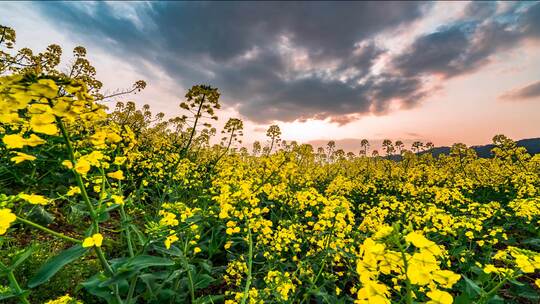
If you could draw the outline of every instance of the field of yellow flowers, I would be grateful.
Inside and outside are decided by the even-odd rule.
[[[540,303],[540,155],[532,156],[503,135],[494,137],[493,158],[480,158],[462,143],[452,146],[451,154],[437,157],[400,150],[400,160],[349,154],[331,149],[314,151],[312,146],[281,142],[279,126],[271,126],[267,146],[256,143],[252,152],[235,148],[242,139],[243,121],[232,118],[225,124],[221,145],[209,144],[217,132],[209,122],[217,118],[220,94],[216,88],[200,85],[190,89],[178,110],[187,114],[166,120],[163,114],[152,115],[148,105],[138,110],[134,103],[118,102],[114,108],[105,108],[106,101],[144,89],[145,83],[139,80],[132,89],[105,96],[82,47],[75,48],[72,65],[59,71],[61,48],[54,45],[38,55],[25,48],[13,53],[15,31],[2,26],[0,75],[0,302],[5,303],[321,303]]]

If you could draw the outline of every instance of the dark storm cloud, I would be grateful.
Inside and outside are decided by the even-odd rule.
[[[191,3],[152,3],[149,7],[140,6],[136,9],[140,25],[120,17],[106,3],[94,3],[83,7],[72,3],[46,3],[39,5],[45,14],[66,27],[132,62],[142,59],[148,60],[160,67],[185,87],[198,83],[208,83],[219,87],[226,102],[237,105],[240,113],[257,122],[333,117],[352,113],[385,112],[391,99],[403,99],[405,103],[414,104],[413,98],[421,88],[418,80],[407,77],[399,80],[394,76],[383,78],[369,75],[373,64],[384,51],[370,39],[381,32],[419,19],[428,5],[420,3],[377,2],[330,2],[298,3],[283,2],[269,3]],[[294,56],[299,52],[305,57],[305,63],[298,64]]]
[[[521,20],[521,24],[523,27],[526,34],[537,39],[540,39],[540,3],[537,4],[528,9]]]
[[[527,99],[540,98],[540,81],[538,81],[521,88],[515,89],[500,96],[501,99],[506,100],[522,100]]]
[[[472,72],[489,62],[490,56],[500,51],[508,49],[525,39],[540,39],[540,2],[526,8],[520,3],[514,4],[509,11],[497,15],[495,4],[471,3],[465,11],[465,18],[451,25],[440,28],[436,31],[422,36],[415,40],[409,48],[402,54],[393,59],[393,65],[405,75],[436,74],[447,78]]]
[[[484,19],[492,16],[496,12],[498,4],[494,1],[490,2],[473,1],[469,3],[465,9],[465,13],[466,17],[470,18],[479,19]]]
[[[420,81],[422,74],[439,73],[449,77],[482,65],[490,54],[498,48],[498,42],[489,42],[493,38],[499,41],[514,41],[515,31],[507,25],[485,24],[472,20],[467,24],[454,25],[421,38],[406,52],[393,61],[394,69],[388,68],[376,75],[371,70],[381,55],[389,56],[386,50],[377,45],[373,38],[384,31],[406,26],[422,17],[431,4],[407,2],[320,2],[305,3],[285,2],[164,2],[128,4],[134,12],[127,13],[123,7],[112,9],[110,4],[100,2],[94,3],[47,2],[38,4],[43,13],[63,29],[67,28],[90,44],[102,47],[142,69],[139,61],[144,60],[163,70],[185,88],[200,83],[208,83],[220,88],[223,102],[237,107],[241,114],[256,122],[268,122],[272,120],[292,121],[297,119],[328,118],[341,124],[366,113],[384,114],[396,105],[400,108],[414,107],[428,94]],[[521,18],[520,32],[535,33],[535,15]],[[494,10],[481,7],[470,7],[471,15],[492,15]],[[141,70],[142,75],[152,84],[151,73]],[[478,40],[480,27],[485,38]]]

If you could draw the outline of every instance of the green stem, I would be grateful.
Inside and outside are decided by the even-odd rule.
[[[134,257],[134,253],[132,241],[130,232],[129,227],[129,225],[124,225],[126,224],[128,219],[123,205],[121,205],[120,208],[120,213],[122,218],[123,228],[125,232],[128,245],[128,249],[130,256],[130,257]]]
[[[87,193],[82,177],[74,168],[72,171],[75,176],[78,186],[81,191],[81,195],[90,213],[90,216],[92,221],[93,233],[99,233],[99,225],[97,220],[97,216],[94,208]],[[56,121],[61,131],[63,137],[66,143],[67,148],[70,160],[73,165],[75,165],[75,156],[72,144],[68,133],[65,126],[62,121],[60,117],[56,117]],[[114,272],[108,262],[103,252],[100,247],[93,247],[96,253],[104,270],[111,276],[113,276]],[[124,303],[121,299],[119,293],[118,286],[116,283],[113,288],[113,293],[114,293],[119,304]],[[53,106],[51,101],[48,102],[51,107]]]
[[[404,263],[404,272],[406,280],[405,279],[406,285],[406,302],[407,304],[411,304],[413,303],[412,290],[412,285],[407,273],[408,269],[408,263],[403,246],[399,240],[396,240],[395,242],[399,249],[401,254],[402,259]]]
[[[191,303],[194,303],[195,299],[194,290],[194,285],[192,276],[188,261],[187,260],[187,250],[189,243],[189,238],[186,238],[186,240],[184,244],[184,251],[182,261],[188,275],[189,287],[190,295],[191,299]]]
[[[248,274],[246,284],[244,290],[242,299],[241,304],[245,304],[248,298],[251,283],[252,279],[253,249],[253,241],[251,231],[249,225],[249,221],[247,226],[248,232],[248,239],[249,243],[248,254]]]
[[[112,276],[114,273],[111,267],[108,263],[103,252],[100,247],[94,247],[96,253],[102,265],[107,273]]]
[[[203,94],[198,108],[197,113],[195,116],[195,120],[191,131],[190,136],[186,145],[183,151],[182,152],[182,156],[186,156],[189,151],[189,149],[196,131],[196,129],[202,108],[203,105],[205,101],[205,97],[207,97]]]
[[[127,304],[131,304],[132,299],[135,289],[138,277],[136,276],[131,279],[128,294],[125,303]]]
[[[23,294],[23,291],[18,283],[18,282],[15,276],[14,275],[13,271],[10,270],[7,274],[10,284],[15,290],[17,294],[17,296],[23,304],[30,304],[25,294]]]
[[[330,232],[326,241],[325,248],[324,247],[325,254],[323,258],[323,260],[320,266],[318,273],[313,282],[313,285],[317,285],[316,284],[319,278],[322,273],[327,261],[328,253],[328,248],[331,241],[331,237],[332,237],[335,225],[335,220],[334,220],[331,227]]]
[[[77,243],[81,243],[81,241],[70,237],[65,235],[61,233],[56,232],[52,230],[38,224],[23,218],[17,216],[17,220],[23,223],[50,234],[67,241]]]
[[[508,281],[508,278],[505,278],[501,281],[493,288],[488,292],[481,296],[479,303],[487,303],[488,300],[497,293],[500,288]]]
[[[74,169],[71,170],[75,176],[78,186],[81,191],[81,195],[86,205],[89,210],[92,221],[92,224],[94,232],[92,233],[99,233],[99,227],[96,218],[97,218],[96,213],[87,193],[84,183],[80,174]],[[69,156],[71,162],[75,166],[75,157],[72,144],[71,143],[69,135],[62,121],[59,117],[56,117],[56,120],[59,127],[66,143]]]
[[[120,212],[122,220],[122,225],[125,232],[128,245],[128,249],[130,256],[130,257],[134,257],[134,253],[131,236],[130,234],[129,225],[126,225],[127,220],[127,216],[123,205],[121,205],[120,208]],[[129,286],[128,294],[126,300],[126,304],[130,304],[134,293],[137,281],[137,276],[136,276],[131,279]]]

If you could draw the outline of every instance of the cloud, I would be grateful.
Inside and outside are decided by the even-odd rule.
[[[499,98],[503,100],[512,101],[520,101],[528,99],[540,98],[540,81],[537,81],[526,86],[512,90],[501,95]]]
[[[505,12],[497,14],[495,4],[473,3],[466,8],[464,17],[453,24],[442,27],[433,32],[418,37],[405,52],[393,58],[392,65],[404,75],[436,75],[449,78],[473,72],[490,62],[491,56],[500,51],[506,50],[514,47],[523,40],[540,38],[540,2],[533,5],[517,3]]]
[[[486,64],[494,53],[508,48],[527,37],[538,37],[538,4],[530,5],[515,4],[503,13],[497,13],[497,5],[470,4],[459,21],[418,37],[402,54],[396,55],[376,42],[378,36],[413,24],[425,16],[432,5],[421,2],[351,2],[339,4],[332,2],[263,2],[259,3],[233,2],[138,2],[127,5],[96,2],[82,4],[74,2],[48,2],[35,4],[45,16],[65,31],[85,38],[88,43],[100,47],[134,65],[143,77],[151,78],[153,74],[144,68],[149,65],[163,71],[179,85],[178,96],[184,96],[182,90],[195,84],[204,83],[218,87],[222,94],[222,102],[238,111],[242,116],[257,123],[314,119],[325,119],[342,125],[358,119],[366,114],[384,115],[394,110],[412,108],[420,104],[432,91],[424,80],[425,76],[441,75],[447,78],[474,71]],[[391,63],[375,68],[382,61]]]
[[[90,5],[80,5],[76,3],[48,3],[38,5],[43,14],[74,33],[87,38],[89,42],[104,48],[136,65],[140,61],[148,61],[164,70],[184,88],[199,83],[208,83],[220,88],[225,104],[236,107],[242,115],[256,122],[267,123],[273,120],[289,121],[317,117],[322,119],[333,117],[335,121],[346,122],[338,116],[362,113],[385,113],[393,102],[409,107],[414,105],[421,89],[420,81],[412,77],[402,77],[388,73],[383,76],[372,75],[372,67],[385,50],[376,45],[372,38],[385,31],[418,20],[429,5],[424,3],[374,2],[349,3],[340,5],[331,2],[299,3],[280,2],[251,4],[242,2],[228,3],[141,3],[127,7],[98,2]],[[126,15],[118,13],[125,8]]]
[[[537,3],[531,7],[525,12],[521,21],[521,26],[523,27],[525,34],[536,39],[540,39],[540,3]]]
[[[493,1],[494,2],[489,2],[471,1],[465,8],[465,17],[472,18],[480,20],[490,17],[497,12],[498,3]]]

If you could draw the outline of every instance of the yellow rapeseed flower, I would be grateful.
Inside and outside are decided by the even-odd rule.
[[[41,195],[31,194],[26,194],[22,193],[24,194],[19,194],[19,197],[28,202],[32,204],[42,205],[46,205],[49,201],[47,198]]]
[[[461,276],[449,270],[437,270],[432,273],[432,275],[434,280],[439,283],[442,287],[447,288],[452,288],[452,286],[460,280]]]
[[[61,164],[67,168],[70,169],[74,168],[73,167],[73,163],[69,160],[63,160]]]
[[[453,298],[451,294],[447,292],[439,290],[434,290],[427,292],[427,296],[432,299],[425,304],[452,304],[453,302]]]
[[[43,113],[41,114],[35,114],[31,116],[30,122],[30,126],[33,131],[37,133],[42,133],[48,135],[56,135],[58,132],[58,128],[57,128],[54,115],[50,113]]]
[[[91,247],[101,247],[103,239],[103,237],[100,233],[96,233],[90,237],[85,238],[82,244],[82,247],[86,248]]]
[[[35,134],[31,134],[28,139],[25,139],[25,145],[27,145],[33,147],[46,143],[47,142]]]
[[[169,249],[170,249],[171,245],[175,242],[179,240],[179,239],[175,234],[171,234],[165,239],[164,243],[166,248]],[[174,233],[174,231],[171,232]]]
[[[29,89],[32,95],[38,97],[43,97],[51,99],[52,98],[56,97],[58,92],[58,87],[54,81],[50,79],[41,79],[36,82],[35,84],[30,85]]]
[[[13,157],[10,160],[14,162],[16,163],[14,164],[18,164],[25,161],[32,161],[36,159],[36,157],[34,156],[19,152],[15,152],[17,155]]]
[[[45,303],[46,304],[82,304],[82,302],[78,301],[67,294],[66,295],[58,297],[57,299],[51,300]]]
[[[1,209],[0,210],[0,235],[1,235],[5,234],[7,230],[10,226],[16,219],[15,213],[14,215],[9,208],[3,208]]]
[[[5,135],[2,139],[3,143],[5,144],[8,149],[19,149],[24,147],[25,146],[29,146],[34,147],[38,145],[44,144],[46,141],[37,136],[38,135],[32,134],[28,137],[30,138],[25,138],[20,134],[11,134],[9,135]]]
[[[111,198],[113,199],[114,203],[120,205],[124,205],[124,201],[123,196],[117,195],[112,195]]]
[[[25,145],[25,139],[19,134],[11,134],[9,135],[5,135],[2,140],[8,149],[16,149],[23,148]]]
[[[120,180],[124,180],[123,170],[122,172],[122,170],[118,170],[114,172],[107,173],[107,177],[108,176],[115,179]]]
[[[90,163],[86,160],[85,159],[81,159],[77,161],[75,165],[75,171],[83,175],[87,174],[91,167]]]
[[[74,196],[72,195],[80,194],[81,192],[80,188],[77,186],[71,186],[67,193],[65,194],[68,196]]]

